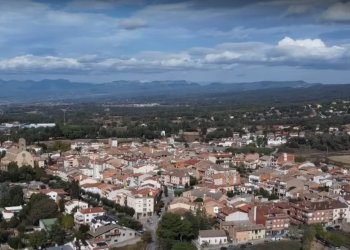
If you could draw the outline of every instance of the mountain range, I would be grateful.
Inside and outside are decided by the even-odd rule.
[[[337,88],[341,97],[345,94],[350,95],[350,84],[334,85],[326,85],[318,83],[310,83],[302,81],[268,81],[241,83],[222,83],[218,82],[207,84],[202,84],[184,81],[153,81],[149,82],[133,81],[116,81],[102,84],[73,82],[62,79],[57,80],[23,81],[9,80],[11,81],[0,80],[0,103],[56,102],[67,101],[85,101],[83,102],[104,101],[135,102],[140,101],[156,101],[162,103],[169,101],[180,100],[203,100],[206,98],[217,98],[231,96],[241,99],[245,96],[260,96],[265,93],[266,97],[274,93],[281,92],[306,93],[315,91],[328,93],[329,91],[337,96]]]

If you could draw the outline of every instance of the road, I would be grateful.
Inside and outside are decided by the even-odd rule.
[[[145,231],[150,231],[152,236],[152,242],[151,242],[148,244],[146,249],[149,250],[153,250],[157,249],[157,237],[156,232],[158,225],[159,222],[164,214],[165,209],[174,197],[174,193],[170,190],[168,192],[168,197],[165,197],[163,192],[162,201],[164,202],[164,206],[160,215],[161,216],[156,215],[156,214],[149,218],[147,221],[143,222],[144,227]]]

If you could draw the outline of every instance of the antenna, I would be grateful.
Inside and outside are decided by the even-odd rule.
[[[63,113],[64,127],[66,124],[66,113],[67,109],[60,109],[64,112]]]

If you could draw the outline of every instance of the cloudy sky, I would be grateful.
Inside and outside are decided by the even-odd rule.
[[[239,82],[269,80],[304,80],[312,82],[337,83],[350,83],[350,1],[322,0],[203,0],[182,1],[162,0],[51,0],[15,0],[11,1],[0,1],[0,79],[26,79],[63,78],[76,81],[93,82],[102,82],[125,79],[140,80],[186,80],[200,82],[220,81],[225,82]]]

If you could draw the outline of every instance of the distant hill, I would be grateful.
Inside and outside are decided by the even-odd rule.
[[[0,80],[0,103],[44,102],[70,100],[75,101],[83,100],[88,101],[115,100],[144,99],[165,101],[166,99],[195,97],[211,95],[233,93],[238,93],[250,91],[279,89],[281,88],[302,89],[325,85],[315,83],[309,83],[302,81],[283,81],[279,82],[273,81],[268,81],[245,83],[214,83],[203,85],[196,83],[184,81],[153,81],[149,82],[131,81],[116,81],[108,83],[97,84],[89,83],[78,83],[62,79],[56,80],[28,81],[8,81]]]
[[[155,102],[168,105],[175,104],[196,104],[200,105],[245,104],[249,105],[252,104],[286,104],[315,101],[329,101],[335,99],[349,99],[350,95],[350,84],[329,84],[309,83],[302,81],[269,81],[238,83],[223,83],[217,82],[204,85],[196,83],[184,81],[154,81],[150,82],[130,81],[117,81],[99,84],[71,82],[63,79],[56,80],[28,81],[8,81],[0,80],[0,104],[13,103],[71,102],[116,102],[125,103],[148,102]]]

